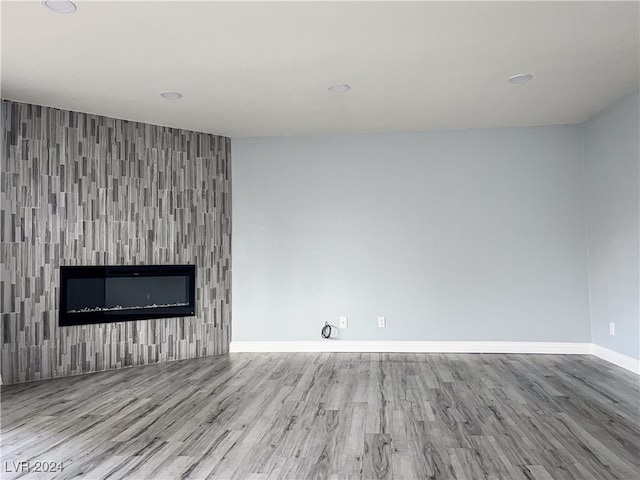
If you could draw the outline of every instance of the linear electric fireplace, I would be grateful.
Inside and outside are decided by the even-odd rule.
[[[154,266],[64,266],[60,267],[61,286],[60,293],[59,326],[65,326],[159,318],[195,316],[195,265],[156,265]]]

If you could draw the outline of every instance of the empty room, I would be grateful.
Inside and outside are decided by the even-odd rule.
[[[1,0],[0,295],[0,479],[429,480],[639,480],[640,472],[640,2],[326,1],[176,1]]]

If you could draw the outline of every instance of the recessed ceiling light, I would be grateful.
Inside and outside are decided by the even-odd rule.
[[[166,92],[162,92],[161,91],[160,96],[166,99],[169,99],[174,100],[182,98],[182,94],[178,92],[172,91],[168,91]]]
[[[533,77],[532,75],[527,73],[522,73],[524,74],[517,74],[510,77],[508,79],[509,82],[514,84],[525,83],[531,80]]]
[[[76,5],[72,2],[68,0],[42,0],[42,3],[45,7],[54,12],[68,14],[76,12]]]
[[[350,86],[346,84],[337,84],[335,85],[331,85],[328,89],[333,92],[338,93],[346,92],[350,90]]]

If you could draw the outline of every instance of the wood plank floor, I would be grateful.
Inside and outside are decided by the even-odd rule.
[[[615,479],[636,480],[640,478],[640,377],[591,356],[475,354],[244,354],[206,358],[2,387],[2,478],[177,479],[463,479]],[[62,462],[64,471],[55,473],[15,472],[18,462],[28,462],[32,471],[37,462]]]

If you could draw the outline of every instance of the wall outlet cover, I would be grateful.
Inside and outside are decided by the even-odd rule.
[[[348,317],[346,316],[340,316],[339,319],[339,328],[348,328]]]
[[[378,327],[381,328],[385,328],[386,326],[386,320],[384,316],[379,316],[378,319]]]

